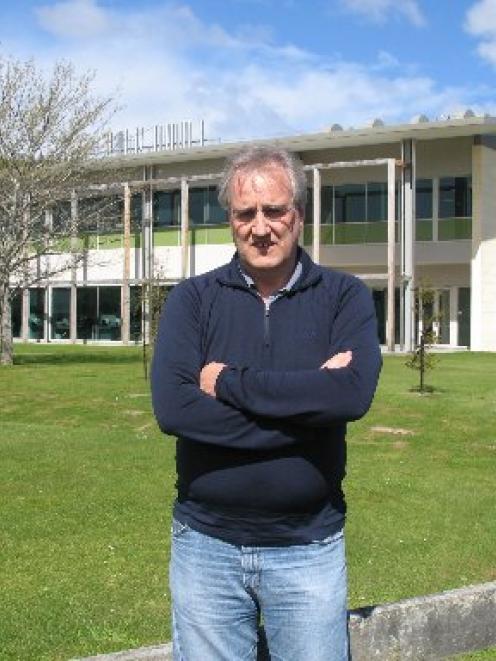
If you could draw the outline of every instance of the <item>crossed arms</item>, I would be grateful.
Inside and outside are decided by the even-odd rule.
[[[339,313],[334,320],[332,345],[337,351],[319,368],[294,371],[263,370],[249,367],[236,368],[219,363],[203,364],[201,328],[201,294],[191,281],[178,285],[169,296],[161,318],[152,367],[152,395],[154,411],[160,428],[165,432],[194,441],[236,448],[269,449],[322,438],[321,427],[330,426],[359,418],[367,411],[374,393],[381,362],[377,344],[375,316],[369,294],[363,285],[353,280],[342,298]]]

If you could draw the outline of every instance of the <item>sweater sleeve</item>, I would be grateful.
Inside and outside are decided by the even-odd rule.
[[[220,373],[216,386],[216,395],[218,399],[247,413],[270,418],[291,420],[310,427],[326,426],[358,419],[364,415],[370,407],[375,390],[382,362],[378,343],[377,326],[374,307],[369,291],[360,281],[354,278],[347,278],[339,296],[339,302],[331,333],[331,355],[348,350],[352,351],[353,357],[348,367],[339,369],[312,369],[297,371],[275,371],[250,368],[227,368]]]
[[[151,377],[152,401],[155,416],[161,430],[165,433],[194,441],[235,448],[252,449],[271,449],[315,439],[314,431],[295,424],[290,426],[281,421],[270,420],[233,407],[202,392],[199,386],[199,375],[202,365],[202,343],[200,317],[201,305],[201,294],[191,281],[186,281],[174,288],[168,297],[161,314],[154,352]]]

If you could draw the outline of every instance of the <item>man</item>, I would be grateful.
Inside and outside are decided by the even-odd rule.
[[[163,432],[177,435],[178,496],[174,509],[170,580],[173,603],[174,658],[183,661],[238,661],[256,658],[257,626],[262,617],[272,660],[285,661],[344,661],[347,657],[346,612],[346,573],[343,532],[345,507],[341,484],[344,475],[346,422],[363,416],[371,404],[381,364],[373,305],[367,289],[354,277],[315,265],[297,245],[303,222],[307,183],[301,163],[282,149],[248,148],[235,155],[227,165],[219,189],[219,201],[227,208],[237,252],[230,264],[180,283],[170,294],[162,316],[154,356],[152,382],[154,413]]]

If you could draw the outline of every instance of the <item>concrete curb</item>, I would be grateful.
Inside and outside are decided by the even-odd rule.
[[[351,656],[352,661],[370,661],[377,659],[384,661],[435,661],[455,655],[496,646],[496,581],[383,605],[372,606],[350,611],[349,616],[349,625]],[[150,661],[172,661],[172,644],[153,646],[111,654],[100,655],[72,661],[132,661],[143,659]],[[268,660],[263,651],[259,656],[259,661]]]
[[[427,661],[443,659],[453,655],[490,648],[496,645],[496,581],[426,596],[409,599],[389,604],[364,608],[351,612],[349,626],[351,645],[352,661],[370,661],[377,658],[383,661]]]

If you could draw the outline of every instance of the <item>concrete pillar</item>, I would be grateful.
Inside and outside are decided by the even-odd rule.
[[[400,293],[401,291],[403,317],[401,321],[403,349],[408,352],[412,350],[414,345],[415,292],[414,261],[415,235],[415,221],[416,215],[415,204],[416,155],[415,140],[403,140],[402,145],[402,158],[404,165],[401,178],[403,207],[401,217],[400,235],[401,239],[401,280]]]
[[[23,341],[27,341],[29,337],[29,317],[30,311],[29,290],[26,286],[22,291],[21,308],[21,337]]]
[[[389,159],[387,164],[388,186],[388,207],[387,220],[388,224],[387,271],[388,275],[387,286],[387,312],[386,341],[388,350],[392,352],[395,350],[395,248],[395,163],[394,159]]]
[[[76,257],[73,261],[71,268],[71,288],[70,311],[70,341],[75,344],[77,337],[77,270]],[[71,243],[72,249],[75,253],[77,246],[78,238],[76,234],[76,230],[78,223],[78,200],[77,195],[74,191],[71,195],[71,224],[72,230]]]
[[[183,280],[189,276],[189,207],[189,188],[187,179],[184,176],[181,180],[181,223],[180,227],[181,241],[181,276]]]
[[[123,233],[123,276],[121,294],[121,317],[122,321],[121,328],[121,339],[124,344],[128,344],[130,337],[130,288],[129,284],[130,276],[130,219],[131,197],[129,184],[125,182],[124,187]]]
[[[318,167],[313,167],[313,228],[312,251],[312,256],[313,260],[316,264],[320,264],[320,247],[321,243],[320,240],[321,218],[321,175]]]
[[[472,152],[473,201],[472,220],[471,299],[471,349],[478,351],[496,351],[496,199],[494,188],[496,177],[496,136],[475,136]]]
[[[151,185],[145,185],[142,192],[142,243],[141,266],[141,279],[144,284],[147,293],[142,300],[142,310],[143,336],[147,344],[150,340],[150,316],[149,293],[151,279],[153,278],[152,266],[153,262],[152,244],[153,232],[153,194]],[[153,166],[144,166],[144,181],[150,181],[153,176]]]

